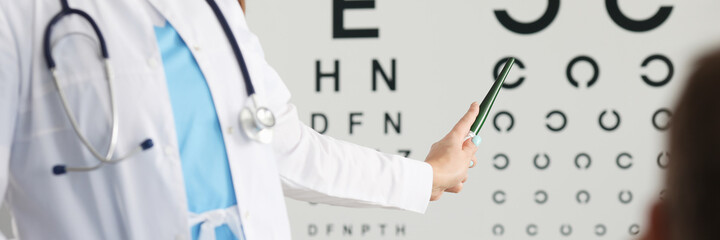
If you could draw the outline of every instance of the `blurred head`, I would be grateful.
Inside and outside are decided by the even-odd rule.
[[[714,229],[720,225],[720,50],[700,59],[695,71],[687,82],[673,114],[669,140],[671,159],[667,169],[666,184],[666,193],[664,199],[654,205],[651,211],[648,231],[644,239],[651,240],[670,239],[674,240],[689,239],[693,240],[720,239],[720,233]]]

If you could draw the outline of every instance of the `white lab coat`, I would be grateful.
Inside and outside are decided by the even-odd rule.
[[[192,51],[209,85],[222,129],[241,217],[248,240],[290,239],[289,226],[283,195],[300,200],[356,207],[374,206],[425,212],[430,195],[432,182],[432,168],[426,163],[387,154],[320,135],[299,121],[295,107],[289,103],[290,94],[278,75],[267,63],[257,37],[249,31],[239,4],[234,0],[217,0],[239,42],[259,96],[278,118],[273,145],[264,145],[251,141],[243,135],[237,120],[246,99],[242,78],[229,44],[211,10],[204,0],[70,0],[70,6],[87,12],[96,20],[106,39],[116,76],[115,89],[120,120],[117,155],[123,155],[147,138],[154,139],[155,147],[118,164],[105,166],[97,171],[56,176],[51,173],[53,165],[88,166],[97,163],[75,135],[63,110],[42,55],[42,36],[47,23],[60,9],[59,0],[0,0],[0,195],[10,207],[21,239],[189,239],[187,206],[172,111],[153,25],[166,19],[173,25]],[[83,131],[95,147],[104,153],[109,140],[110,116],[107,88],[95,44],[79,34],[57,40],[58,36],[73,32],[90,33],[87,25],[75,17],[64,21],[55,29],[53,53],[57,62],[62,85]]]

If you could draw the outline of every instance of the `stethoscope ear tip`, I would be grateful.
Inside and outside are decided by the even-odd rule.
[[[64,165],[57,165],[52,168],[54,176],[55,175],[62,175],[66,173],[67,171],[66,166]]]
[[[140,144],[140,145],[142,149],[142,150],[146,150],[152,148],[154,145],[154,143],[152,139],[147,139]]]

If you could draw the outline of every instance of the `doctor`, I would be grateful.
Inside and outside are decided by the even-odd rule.
[[[299,121],[295,107],[289,103],[290,94],[278,75],[266,62],[258,40],[248,29],[241,6],[236,0],[133,0],[111,1],[87,0],[0,0],[0,196],[11,209],[21,239],[290,239],[289,225],[283,197],[350,207],[382,207],[424,213],[429,200],[437,200],[444,191],[459,192],[467,176],[468,165],[474,166],[476,147],[464,137],[479,110],[475,103],[446,137],[434,144],[424,162],[387,154],[321,135]]]

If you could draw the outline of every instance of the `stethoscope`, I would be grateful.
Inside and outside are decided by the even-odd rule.
[[[95,21],[84,11],[69,7],[67,0],[59,0],[62,6],[61,11],[52,18],[45,30],[43,41],[44,56],[59,95],[64,111],[70,122],[74,131],[82,143],[99,162],[93,166],[77,167],[60,164],[55,166],[51,169],[55,175],[61,175],[70,172],[86,172],[98,169],[106,164],[114,164],[131,157],[141,152],[152,148],[154,144],[152,139],[147,139],[141,142],[137,147],[126,154],[116,158],[112,157],[117,147],[119,123],[113,85],[114,77],[106,44],[103,35]],[[80,130],[72,110],[69,106],[64,92],[60,85],[55,62],[52,55],[51,38],[53,28],[62,18],[73,14],[78,15],[87,21],[92,27],[99,42],[100,52],[104,66],[111,108],[111,116],[112,120],[110,140],[107,152],[104,156],[91,145],[86,137]],[[250,75],[238,44],[224,16],[214,0],[206,0],[220,23],[230,44],[243,76],[246,90],[250,104],[246,103],[239,116],[239,122],[246,136],[253,140],[266,144],[272,141],[272,132],[276,121],[273,112],[258,103],[255,90],[251,80]]]

